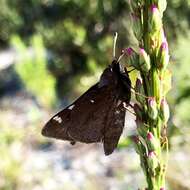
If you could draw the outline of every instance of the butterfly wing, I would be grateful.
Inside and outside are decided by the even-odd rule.
[[[108,155],[112,153],[117,146],[118,143],[121,135],[122,134],[125,122],[125,115],[126,111],[124,107],[122,102],[118,105],[119,102],[118,101],[114,103],[112,107],[112,110],[109,111],[108,116],[107,122],[105,126],[105,131],[103,140],[104,150],[105,154]]]
[[[106,123],[107,115],[109,112],[115,98],[113,91],[114,85],[111,85],[114,79],[113,73],[108,68],[102,73],[103,79],[98,83],[93,86],[73,103],[69,106],[51,118],[47,123],[42,130],[42,133],[44,136],[56,138],[73,142],[74,141],[78,141],[86,143],[100,142],[103,138],[105,123]],[[111,80],[104,80],[108,78]]]
[[[103,136],[105,123],[107,118],[107,114],[114,99],[115,98],[110,96],[110,91],[109,86],[105,86],[100,88],[99,87],[98,85],[95,85],[83,96],[78,99],[73,105],[75,105],[70,115],[70,122],[67,124],[70,126],[68,130],[68,134],[74,141],[78,141],[88,143],[99,142],[102,140]]]

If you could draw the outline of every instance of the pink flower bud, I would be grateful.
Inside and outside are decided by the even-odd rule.
[[[159,142],[150,131],[149,133],[148,131],[147,136],[147,142],[146,140],[148,147],[148,149],[151,151],[156,150],[159,144]]]
[[[155,97],[149,97],[148,100],[148,105],[151,107],[155,107],[156,105]]]
[[[153,135],[150,131],[149,133],[148,131],[147,138],[149,141],[153,140],[154,136]]]
[[[124,48],[126,49],[122,50],[122,54],[123,53],[127,55],[129,65],[134,66],[136,69],[138,66],[138,54],[130,47],[128,48]]]
[[[167,41],[163,41],[165,42],[162,42],[161,47],[161,51],[165,51],[168,52],[168,45]]]
[[[154,151],[150,151],[148,154],[149,159],[150,158],[154,158],[155,156],[155,152]]]
[[[154,174],[155,170],[158,166],[159,165],[158,160],[154,151],[150,151],[148,154],[147,161],[150,171],[151,169]]]
[[[155,5],[151,5],[149,15],[149,19],[148,23],[149,31],[152,35],[153,34],[156,32],[159,32],[161,30],[162,26],[162,22],[161,18],[162,20],[158,7]]]
[[[160,190],[165,190],[165,188],[163,187],[161,187]]]
[[[145,50],[142,48],[140,48],[140,54],[143,54],[141,55],[146,54]]]
[[[124,48],[126,49],[122,50],[122,53],[124,53],[128,56],[130,56],[128,57],[132,56],[133,53],[135,53],[133,49],[130,47],[128,48]]]
[[[137,78],[135,88],[136,93],[137,91],[136,95],[135,95],[138,102],[143,105],[145,101],[145,99],[142,95],[144,94],[144,90],[142,82],[143,81],[139,78]]]
[[[167,124],[168,119],[169,121],[170,113],[169,106],[165,98],[164,97],[161,101],[160,109],[161,113],[161,116],[165,124],[166,122]]]
[[[140,48],[139,53],[139,57],[140,67],[142,71],[147,72],[149,71],[151,67],[150,62],[150,57],[143,48]]]
[[[157,11],[158,13],[158,7],[155,5],[151,5],[151,7],[150,8],[152,13],[155,14]]]
[[[148,100],[148,114],[151,119],[155,120],[156,119],[158,114],[157,105],[155,98],[156,97],[149,97]]]
[[[158,53],[158,57],[159,61],[158,64],[158,68],[162,69],[166,69],[167,65],[168,67],[169,62],[169,58],[170,58],[169,54],[168,45],[167,41],[166,41],[162,42],[162,43],[160,47],[160,49]]]

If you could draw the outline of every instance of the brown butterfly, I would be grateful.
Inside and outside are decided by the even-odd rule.
[[[127,70],[123,70],[123,69],[117,60],[113,60],[112,62],[103,72],[98,83],[97,83],[88,90],[75,101],[70,105],[52,117],[47,123],[42,130],[42,135],[59,139],[69,141],[73,144],[76,142],[90,143],[101,142],[103,143],[105,155],[111,154],[117,146],[118,142],[123,130],[125,119],[126,105],[129,104],[131,97],[131,82]]]

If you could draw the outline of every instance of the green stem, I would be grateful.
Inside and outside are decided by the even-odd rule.
[[[150,70],[139,67],[140,75],[142,79],[142,83],[144,91],[143,96],[147,97],[144,102],[140,101],[136,103],[141,107],[143,118],[136,118],[143,122],[141,123],[137,122],[138,127],[143,127],[142,125],[143,123],[144,127],[138,135],[141,136],[140,140],[143,140],[142,146],[145,148],[141,148],[140,154],[141,166],[145,174],[148,187],[148,190],[159,190],[165,188],[165,180],[168,152],[168,144],[166,136],[162,136],[162,132],[166,127],[166,123],[168,119],[167,110],[161,103],[164,98],[165,101],[165,94],[162,89],[163,89],[163,85],[162,81],[164,76],[163,73],[167,66],[165,62],[160,64],[167,52],[164,52],[159,58],[158,54],[161,50],[164,51],[161,47],[161,44],[166,43],[166,39],[162,37],[162,18],[160,12],[165,10],[159,10],[157,6],[160,0],[141,0],[133,0],[131,6],[134,13],[140,16],[142,24],[142,39],[138,39],[141,50],[139,55],[140,55],[139,65],[142,65],[143,60],[145,65],[152,65],[145,68],[150,68]],[[166,157],[164,160],[164,154],[166,148]],[[135,32],[139,31],[140,28],[138,28]],[[134,63],[135,67],[138,63]],[[163,146],[163,142],[164,142],[166,146]],[[146,59],[142,60],[144,56]],[[165,65],[161,67],[164,63]],[[166,47],[166,45],[162,47]]]

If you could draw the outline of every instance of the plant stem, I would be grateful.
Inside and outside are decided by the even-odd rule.
[[[168,75],[168,71],[167,67],[169,63],[169,56],[168,45],[165,34],[163,29],[162,20],[163,13],[166,8],[166,0],[131,0],[130,3],[132,14],[132,21],[134,34],[138,41],[139,50],[134,50],[130,49],[128,56],[129,63],[139,70],[139,76],[136,83],[136,87],[137,92],[136,97],[137,102],[135,107],[135,111],[137,116],[136,120],[138,136],[135,139],[137,153],[139,154],[142,168],[146,177],[147,185],[148,190],[165,190],[165,177],[166,173],[167,159],[168,151],[168,142],[167,137],[164,133],[167,127],[167,122],[169,118],[169,108],[165,97],[171,86],[170,81],[171,75]]]

